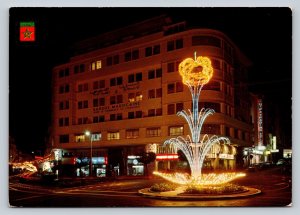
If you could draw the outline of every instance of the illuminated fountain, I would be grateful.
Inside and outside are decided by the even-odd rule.
[[[238,177],[244,176],[246,174],[241,173],[203,174],[201,173],[204,160],[206,155],[214,144],[230,144],[230,140],[225,137],[219,137],[215,135],[210,136],[206,134],[201,134],[201,130],[204,122],[208,116],[213,114],[214,110],[209,108],[205,109],[203,108],[199,111],[198,103],[200,94],[203,86],[209,82],[213,75],[213,68],[209,58],[201,56],[197,57],[195,52],[195,60],[188,58],[182,61],[179,65],[179,72],[182,77],[183,83],[188,86],[192,96],[192,110],[187,111],[183,110],[178,112],[177,115],[183,117],[187,122],[192,136],[189,135],[185,138],[181,136],[167,140],[164,144],[172,144],[182,151],[186,157],[191,170],[191,175],[178,173],[170,174],[156,172],[152,173],[172,182],[179,184],[196,184],[200,185],[223,184],[233,180]]]

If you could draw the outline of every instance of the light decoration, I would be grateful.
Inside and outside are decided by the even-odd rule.
[[[156,160],[177,160],[179,158],[178,154],[156,154]]]
[[[229,173],[222,173],[218,174],[214,173],[206,174],[202,174],[200,179],[196,180],[192,179],[188,174],[176,173],[164,173],[155,171],[153,174],[161,177],[173,183],[184,185],[190,184],[201,185],[218,185],[227,183],[236,179],[240,177],[244,177],[246,173],[237,173],[233,172]]]
[[[31,162],[24,162],[22,163],[11,163],[13,168],[18,168],[28,172],[28,171],[31,172],[37,172],[37,169],[35,165]]]
[[[213,73],[213,68],[210,59],[207,57],[196,57],[196,51],[194,55],[195,60],[188,58],[182,61],[179,65],[179,72],[182,77],[183,83],[188,86],[192,96],[192,101],[193,105],[192,110],[187,111],[183,110],[178,112],[177,115],[182,117],[187,121],[191,134],[186,136],[186,138],[179,136],[165,141],[164,145],[168,144],[172,144],[182,151],[186,157],[191,170],[191,175],[189,176],[180,173],[170,174],[155,172],[154,174],[158,175],[168,180],[181,184],[194,183],[199,184],[220,183],[224,183],[234,179],[234,178],[243,176],[243,174],[235,173],[216,175],[218,174],[201,175],[202,168],[204,160],[211,147],[215,144],[230,144],[229,138],[223,137],[219,137],[215,135],[210,136],[206,134],[201,135],[202,126],[207,117],[213,114],[215,111],[209,108],[208,109],[202,108],[199,112],[198,103],[201,90],[204,85],[207,84],[212,77]]]

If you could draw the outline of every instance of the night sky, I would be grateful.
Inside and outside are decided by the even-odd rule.
[[[67,62],[72,55],[72,44],[90,37],[150,18],[164,14],[171,16],[174,22],[187,20],[188,25],[219,30],[228,35],[232,40],[253,63],[249,73],[249,87],[252,92],[264,94],[266,100],[280,109],[282,122],[288,123],[283,126],[289,136],[291,133],[291,107],[292,85],[292,15],[289,8],[84,8],[12,8],[10,12],[9,59],[9,135],[14,138],[16,144],[20,150],[29,152],[33,150],[44,150],[51,119],[51,72],[54,66]],[[36,42],[19,43],[19,21],[34,21],[36,26]]]

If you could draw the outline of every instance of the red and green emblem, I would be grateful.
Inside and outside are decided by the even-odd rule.
[[[35,23],[33,22],[20,22],[20,41],[24,42],[25,41],[35,41]]]

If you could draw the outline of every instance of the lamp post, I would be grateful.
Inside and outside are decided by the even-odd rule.
[[[90,137],[90,177],[92,177],[92,170],[93,172],[92,163],[92,146],[93,136],[90,131],[86,131],[85,134],[87,137]]]

